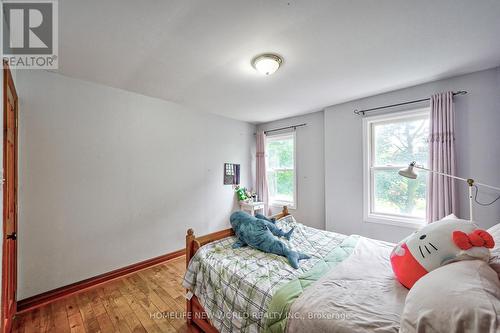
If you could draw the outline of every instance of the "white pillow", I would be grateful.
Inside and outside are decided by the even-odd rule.
[[[455,220],[459,218],[454,214],[450,214],[441,219],[444,220]]]
[[[496,243],[497,243],[496,246],[500,246],[500,244],[498,244],[498,241],[500,241],[500,223],[497,224],[491,227],[487,230],[493,237]]]
[[[479,260],[465,260],[445,265],[427,274],[417,281],[407,295],[401,319],[400,333],[415,332],[499,332],[500,326],[498,315],[500,311],[500,282],[496,274],[487,263]]]
[[[500,223],[493,226],[487,230],[492,236],[495,242],[495,246],[494,248],[490,250],[490,257],[489,264],[497,273],[500,280]]]

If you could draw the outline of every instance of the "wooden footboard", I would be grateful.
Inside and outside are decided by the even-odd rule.
[[[195,295],[193,295],[186,303],[186,318],[188,326],[194,325],[205,333],[214,333],[219,332],[211,324],[203,307]],[[234,235],[234,231],[230,228],[199,237],[194,236],[194,230],[190,228],[187,230],[186,241],[186,268],[187,268],[191,259],[200,247],[211,242]],[[279,219],[288,215],[289,215],[287,206],[284,206],[282,212],[274,216],[274,218]]]

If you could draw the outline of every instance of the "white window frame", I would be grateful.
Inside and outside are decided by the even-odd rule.
[[[293,143],[293,168],[294,174],[293,181],[294,179],[293,194],[293,202],[284,201],[280,200],[272,201],[269,193],[269,205],[275,207],[280,207],[286,206],[291,209],[297,209],[297,172],[296,153],[297,149],[296,148],[296,131],[291,131],[293,132],[288,132],[275,134],[271,134],[266,136],[266,151],[267,149],[267,140],[277,140],[292,137]],[[267,161],[267,152],[266,155],[266,178],[267,176],[267,170],[268,166]],[[290,170],[288,169],[279,169],[282,170]]]
[[[426,222],[425,218],[410,217],[403,215],[377,213],[373,212],[373,174],[375,169],[380,170],[386,169],[403,168],[409,165],[402,165],[387,167],[374,167],[372,159],[374,155],[373,124],[378,124],[386,122],[392,122],[396,120],[411,118],[416,118],[425,116],[429,117],[430,113],[429,108],[420,108],[406,111],[373,116],[368,116],[363,118],[363,192],[364,196],[363,209],[363,218],[364,222],[401,226],[399,227],[418,228],[423,226]]]

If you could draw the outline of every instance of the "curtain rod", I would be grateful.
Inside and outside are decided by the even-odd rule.
[[[307,123],[301,123],[303,124],[299,124],[285,127],[264,131],[265,134],[272,132],[279,131],[287,129],[294,129],[294,130],[299,127],[302,127],[307,125]],[[255,132],[254,135],[256,134]]]
[[[369,112],[387,108],[390,108],[404,105],[417,103],[430,100],[430,98],[425,98],[421,99],[410,101],[394,104],[383,106],[368,109],[360,110],[354,110],[354,114],[358,115],[362,115],[364,116],[366,112]],[[453,92],[453,96],[458,95],[464,95],[468,93],[467,91],[456,91],[458,92]]]

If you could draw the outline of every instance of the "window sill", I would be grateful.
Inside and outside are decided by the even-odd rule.
[[[284,202],[274,201],[269,203],[270,206],[275,207],[282,208],[283,206],[287,206],[288,209],[296,210],[296,205],[294,203],[288,202]]]
[[[425,220],[420,220],[416,219],[392,216],[373,214],[364,217],[364,223],[373,223],[378,224],[391,225],[406,228],[415,229],[419,229],[425,226]]]

